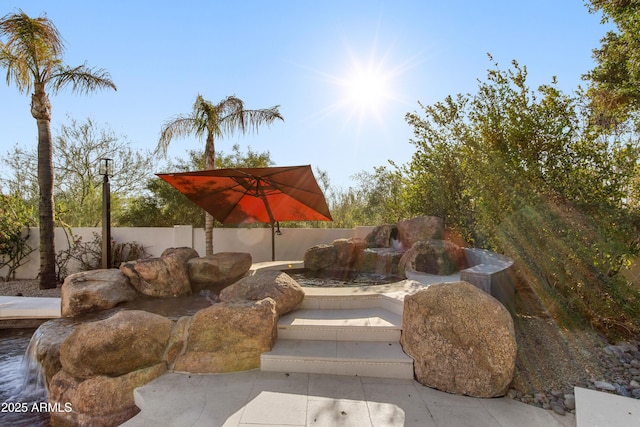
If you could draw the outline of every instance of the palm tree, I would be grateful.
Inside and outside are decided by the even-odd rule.
[[[163,124],[159,141],[156,151],[162,151],[165,155],[169,144],[174,137],[183,137],[193,134],[199,137],[206,135],[206,140],[204,156],[206,169],[215,169],[215,138],[222,137],[226,134],[233,134],[236,130],[244,134],[250,130],[257,131],[259,126],[265,124],[269,125],[277,119],[284,120],[279,111],[279,105],[267,109],[251,110],[244,110],[244,101],[234,96],[230,96],[222,100],[217,104],[213,104],[198,94],[191,113],[185,116],[179,115]],[[207,213],[205,217],[205,233],[206,255],[213,255],[213,245],[212,234],[214,218]]]
[[[39,200],[40,254],[40,288],[44,289],[56,287],[54,233],[52,142],[50,126],[51,116],[51,107],[47,92],[56,93],[63,88],[70,87],[72,91],[87,93],[99,88],[116,88],[108,73],[101,69],[93,70],[85,64],[73,68],[63,64],[61,56],[64,50],[64,44],[56,27],[46,16],[31,18],[20,9],[15,13],[9,14],[0,19],[0,37],[6,38],[5,42],[0,39],[0,66],[7,69],[6,80],[9,85],[14,82],[19,92],[27,94],[33,90],[31,97],[31,114],[36,119],[38,132],[38,170]]]

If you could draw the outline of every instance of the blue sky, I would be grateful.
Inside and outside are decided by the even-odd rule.
[[[528,69],[531,88],[549,82],[556,75],[561,89],[569,93],[582,83],[580,77],[593,67],[592,54],[606,30],[597,15],[589,14],[582,0],[506,0],[449,2],[426,0],[368,1],[194,1],[37,1],[0,1],[2,17],[19,7],[32,17],[46,13],[66,40],[65,62],[69,65],[87,64],[108,69],[119,90],[83,95],[63,92],[52,97],[52,132],[67,121],[66,114],[78,120],[90,117],[101,125],[107,124],[117,135],[126,135],[135,148],[154,150],[162,123],[177,114],[190,112],[197,93],[214,103],[232,94],[244,100],[247,108],[254,109],[280,105],[285,121],[261,129],[258,134],[219,139],[215,147],[228,153],[235,142],[259,152],[268,150],[277,165],[310,164],[328,172],[332,185],[343,188],[355,184],[349,177],[360,171],[387,164],[388,159],[400,164],[410,161],[412,129],[404,122],[405,113],[419,109],[417,103],[431,104],[458,93],[475,93],[479,79],[485,80],[489,52],[504,70],[514,58]],[[30,97],[3,83],[0,87],[0,155],[5,155],[14,145],[36,145],[36,124],[29,111]],[[204,143],[193,138],[173,141],[169,156],[185,158],[187,149],[202,147]],[[154,172],[164,171],[161,163]]]

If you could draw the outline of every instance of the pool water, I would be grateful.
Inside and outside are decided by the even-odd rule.
[[[388,284],[404,280],[399,276],[387,274],[334,271],[329,271],[315,272],[308,270],[291,270],[286,272],[303,287],[322,287],[326,288],[339,287],[356,287]]]
[[[38,387],[37,380],[30,378],[25,374],[27,360],[23,359],[29,343],[35,331],[34,329],[5,329],[0,331],[0,426],[43,427],[50,425],[48,413],[38,411],[39,404],[47,401],[46,391],[42,388]]]

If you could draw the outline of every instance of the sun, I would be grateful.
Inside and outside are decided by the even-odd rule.
[[[390,97],[388,77],[383,73],[378,70],[370,68],[363,69],[358,66],[345,80],[345,101],[357,110],[363,111],[370,110],[379,110]]]
[[[392,74],[384,69],[382,63],[363,63],[353,58],[350,67],[344,74],[343,78],[339,79],[343,94],[342,104],[350,109],[352,115],[363,116],[363,115],[372,114],[379,116],[387,103],[393,98],[393,93],[391,87]]]

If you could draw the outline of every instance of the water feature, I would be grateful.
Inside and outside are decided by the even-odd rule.
[[[123,304],[112,310],[120,310],[124,309],[131,310],[141,310],[160,315],[174,321],[183,316],[191,316],[200,310],[206,308],[219,301],[218,294],[212,291],[206,290],[202,290],[196,294],[176,297],[160,298],[154,297],[140,296],[134,300]]]
[[[15,426],[44,427],[50,425],[46,406],[48,399],[44,377],[36,356],[38,342],[42,333],[42,329],[0,329],[0,406],[0,426]],[[140,297],[136,300],[109,310],[102,310],[84,314],[68,319],[59,319],[54,322],[72,325],[104,319],[121,310],[143,310],[161,315],[176,321],[180,316],[190,316],[199,310],[210,306],[218,300],[217,293],[210,291],[200,291],[199,293],[189,296],[173,298],[162,298]]]
[[[47,394],[39,365],[35,359],[35,343],[38,338],[33,329],[6,329],[0,331],[0,406],[0,425],[15,426],[43,427],[49,425],[49,417],[46,410],[41,410],[41,404],[47,402]]]
[[[301,269],[299,270],[289,270],[285,272],[304,287],[322,287],[326,288],[337,287],[354,287],[378,285],[393,283],[403,279],[398,276],[390,274],[374,273],[368,273],[349,271],[326,271],[317,272]]]

